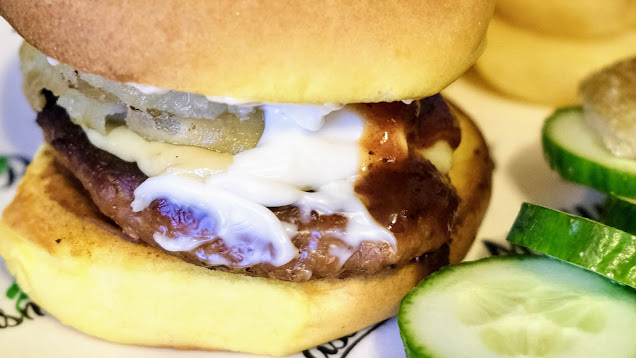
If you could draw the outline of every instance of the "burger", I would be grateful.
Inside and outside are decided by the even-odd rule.
[[[134,0],[125,2],[1,0],[0,13],[26,41],[20,51],[25,95],[35,111],[46,142],[36,155],[1,221],[0,252],[22,289],[36,302],[64,323],[92,335],[119,343],[207,350],[227,350],[276,355],[289,354],[350,333],[395,314],[400,299],[425,276],[446,264],[461,261],[470,246],[489,201],[492,165],[484,140],[473,121],[437,93],[472,65],[484,48],[484,34],[495,4],[485,0],[374,1],[165,1]]]

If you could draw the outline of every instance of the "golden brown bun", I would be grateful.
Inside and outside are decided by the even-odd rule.
[[[573,105],[581,102],[577,95],[578,86],[585,76],[620,59],[633,56],[636,50],[636,29],[625,31],[615,35],[584,39],[548,35],[515,26],[495,16],[491,21],[488,33],[488,47],[476,64],[477,70],[484,79],[501,92],[523,100],[557,106]]]
[[[31,44],[49,56],[84,71],[122,82],[131,82],[214,96],[226,96],[250,101],[304,103],[341,103],[376,102],[420,98],[437,93],[464,72],[482,52],[487,24],[494,8],[494,0],[429,0],[367,1],[353,0],[300,2],[288,0],[267,1],[203,0],[158,2],[150,0],[116,2],[63,0],[52,2],[36,0],[5,0],[0,3],[0,14]]]
[[[5,211],[0,228],[0,253],[6,260],[8,268],[24,291],[36,302],[63,322],[87,333],[116,342],[141,345],[214,350],[232,350],[261,354],[286,355],[350,333],[395,314],[400,299],[424,277],[431,272],[431,267],[417,262],[370,277],[357,276],[345,279],[326,279],[297,283],[238,275],[194,266],[157,250],[123,241],[113,226],[101,215],[72,176],[54,161],[53,149],[45,145],[39,152],[19,187],[16,198]],[[490,196],[491,163],[481,134],[463,114],[460,118],[464,139],[456,153],[458,165],[451,175],[463,200],[459,209],[461,217],[455,230],[451,250],[454,262],[462,258],[471,243]]]

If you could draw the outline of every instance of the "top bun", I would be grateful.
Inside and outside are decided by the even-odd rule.
[[[300,103],[338,103],[375,102],[422,98],[437,93],[464,72],[482,52],[488,21],[494,9],[494,0],[384,0],[294,1],[180,0],[80,1],[2,0],[0,4],[0,14],[30,43],[48,56],[88,73],[92,73],[120,82],[130,82],[182,91],[249,101]]]

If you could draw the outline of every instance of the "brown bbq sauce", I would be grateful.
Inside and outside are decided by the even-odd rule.
[[[407,232],[417,228],[423,220],[438,224],[437,230],[448,233],[459,200],[447,177],[441,174],[432,163],[413,151],[428,147],[440,140],[446,140],[452,148],[458,147],[461,137],[460,130],[443,99],[439,94],[408,105],[400,102],[357,105],[357,110],[367,121],[361,142],[363,158],[360,176],[355,185],[355,192],[361,196],[370,213],[376,221],[396,234]]]

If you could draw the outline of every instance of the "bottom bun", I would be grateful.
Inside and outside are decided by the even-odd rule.
[[[421,260],[397,269],[389,269],[373,276],[354,276],[344,279],[323,279],[297,283],[247,276],[212,270],[189,264],[157,250],[128,242],[112,222],[100,214],[79,183],[68,172],[55,162],[53,149],[45,145],[41,148],[18,189],[17,197],[6,210],[0,228],[0,252],[21,288],[37,303],[63,322],[89,334],[120,343],[188,349],[243,351],[256,354],[285,355],[337,338],[394,315],[402,297],[424,277],[438,268],[439,264],[431,260]],[[457,164],[450,175],[462,199],[450,247],[452,263],[461,260],[470,246],[489,200],[492,165],[483,138],[472,122],[454,109],[462,128],[463,140],[454,156]]]

